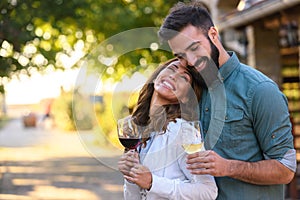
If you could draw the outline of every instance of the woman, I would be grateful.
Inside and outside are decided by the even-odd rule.
[[[137,124],[147,127],[143,134],[143,139],[142,144],[138,149],[139,153],[132,151],[125,152],[118,164],[119,169],[124,175],[125,180],[124,189],[124,198],[129,200],[136,199],[199,199],[215,199],[217,195],[217,188],[213,177],[209,175],[202,175],[198,177],[196,183],[191,183],[192,176],[186,168],[186,154],[180,144],[180,140],[179,131],[181,122],[185,120],[189,121],[198,119],[198,100],[200,99],[201,91],[199,84],[199,75],[195,68],[182,66],[177,59],[173,59],[161,66],[155,71],[141,90],[137,106],[133,113]]]

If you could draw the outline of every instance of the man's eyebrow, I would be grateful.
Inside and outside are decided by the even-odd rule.
[[[184,58],[186,54],[186,53],[179,52],[177,53],[173,53],[174,56],[180,58]],[[193,42],[189,45],[189,46],[184,49],[184,51],[186,51],[190,49],[190,48],[196,44],[200,43],[200,41],[195,41]]]
[[[200,41],[195,41],[193,42],[189,45],[189,46],[185,48],[185,51],[189,50],[193,45],[200,43]]]

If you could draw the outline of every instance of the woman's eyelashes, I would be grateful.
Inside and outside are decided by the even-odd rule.
[[[186,76],[185,75],[181,75],[180,78],[187,82],[189,82],[189,78]]]
[[[179,72],[179,69],[175,66],[170,66],[166,68],[170,71],[171,71],[172,74],[177,73],[179,78],[185,81],[185,82],[189,82],[190,80],[190,76],[185,72]]]

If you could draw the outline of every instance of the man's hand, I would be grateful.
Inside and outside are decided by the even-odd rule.
[[[187,163],[188,165],[187,169],[191,170],[191,173],[200,175],[203,174],[209,174],[216,177],[226,176],[250,183],[260,185],[283,184],[287,184],[291,181],[294,176],[294,172],[275,159],[263,160],[255,162],[249,162],[238,160],[230,160],[223,158],[215,152],[211,150],[194,153],[187,156]]]
[[[220,156],[215,152],[211,150],[207,150],[209,151],[201,151],[187,156],[187,162],[188,166],[187,169],[191,170],[191,173],[200,175],[205,174],[210,174],[210,175],[219,177],[222,176],[229,176],[230,173],[229,168],[229,161],[225,159]]]

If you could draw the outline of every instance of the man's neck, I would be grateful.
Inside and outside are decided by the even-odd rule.
[[[220,50],[219,63],[219,68],[224,64],[230,59],[230,56],[227,51],[223,48]]]

